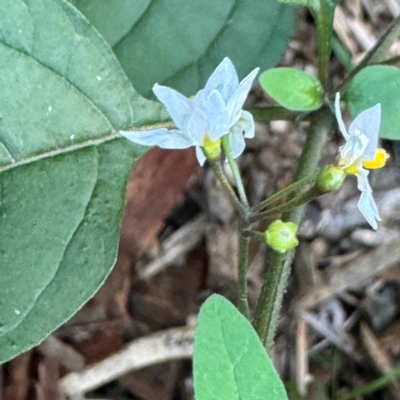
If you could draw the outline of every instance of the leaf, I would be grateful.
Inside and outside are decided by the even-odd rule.
[[[143,95],[150,96],[151,87],[156,83],[171,86],[188,96],[195,94],[204,84],[211,73],[226,55],[230,57],[237,69],[239,76],[246,76],[253,68],[258,66],[264,69],[274,66],[283,52],[293,28],[293,11],[290,7],[280,4],[275,0],[255,0],[250,3],[246,0],[200,0],[189,2],[185,0],[144,0],[132,2],[128,0],[71,0],[104,36],[112,46],[117,57],[135,88]]]
[[[286,393],[282,383],[258,337],[251,325],[228,300],[218,295],[211,295],[201,308],[198,320],[198,326],[195,333],[194,354],[194,381],[196,400],[218,400],[222,399],[237,400],[282,400],[287,399]]]
[[[398,128],[398,117],[400,114],[400,69],[390,66],[370,66],[360,71],[354,78],[350,86],[345,95],[344,100],[349,109],[352,116],[355,117],[361,112],[380,103],[382,111],[381,120],[380,137],[385,139],[400,140],[400,132]]]
[[[263,89],[275,100],[281,105],[289,110],[300,111],[309,111],[318,109],[322,104],[322,99],[323,89],[318,79],[311,75],[302,71],[291,68],[275,68],[263,72],[259,78],[260,83]]]
[[[95,292],[109,273],[115,261],[125,184],[132,163],[144,152],[144,148],[129,143],[118,135],[116,130],[133,126],[141,126],[160,118],[160,105],[141,98],[133,89],[107,44],[79,13],[68,3],[61,0],[3,0],[0,4],[0,140],[0,362],[5,361],[37,344],[78,310]]]
[[[309,7],[311,9],[315,12],[316,12],[327,5],[329,6],[327,7],[334,8],[337,4],[338,0],[278,0],[279,2],[284,3],[303,6]]]

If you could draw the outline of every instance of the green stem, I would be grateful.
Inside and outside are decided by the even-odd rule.
[[[253,324],[261,340],[268,350],[272,344],[279,317],[280,309],[290,270],[291,263],[295,250],[291,250],[282,255],[274,251],[264,280],[264,284],[257,305]],[[334,122],[334,118],[329,108],[324,107],[311,114],[311,120],[306,140],[298,164],[294,177],[294,182],[315,174],[328,135],[332,128]],[[299,224],[306,206],[303,205],[282,216],[285,221],[289,221]],[[289,197],[293,198],[300,196],[304,192],[300,187],[294,194]]]
[[[290,211],[294,208],[302,205],[307,203],[312,200],[324,194],[316,185],[309,189],[309,190],[290,200],[281,205],[260,213],[249,218],[249,222],[253,223],[274,215]]]
[[[331,51],[331,42],[333,27],[333,17],[335,6],[332,6],[328,0],[320,0],[314,3],[317,6],[310,8],[316,21],[318,42],[318,75],[323,87],[327,92],[329,82],[328,78],[329,66],[329,62]]]
[[[262,202],[256,206],[252,208],[252,213],[257,213],[261,211],[265,208],[291,193],[293,191],[303,187],[307,186],[315,181],[315,176],[311,177],[305,177],[298,181],[294,182],[291,184],[272,195],[267,199]]]
[[[244,230],[243,226],[241,226],[239,232],[239,245],[238,268],[238,283],[239,305],[239,311],[247,318],[249,318],[248,295],[247,282],[248,255],[250,239],[249,237],[245,236],[243,232]]]
[[[244,186],[239,169],[238,168],[237,164],[232,155],[231,149],[230,147],[228,135],[222,136],[222,145],[229,164],[235,178],[240,199],[246,211],[250,210],[249,209],[249,205],[245,191]]]
[[[347,47],[340,39],[337,35],[333,34],[331,42],[331,45],[333,52],[340,63],[344,66],[347,71],[349,71],[353,69],[355,65],[353,64],[352,57],[352,53]]]
[[[378,63],[384,58],[391,45],[396,41],[400,34],[400,16],[393,21],[391,25],[388,29],[381,37],[377,42],[373,48],[368,52],[360,63],[352,70],[350,72],[344,80],[338,87],[334,89],[334,92],[339,92],[342,94],[344,93],[354,77],[360,70],[371,64]]]
[[[377,64],[384,65],[388,65],[395,64],[399,62],[400,62],[400,56],[395,56],[381,61]]]
[[[218,160],[214,160],[209,162],[215,174],[219,180],[225,192],[229,198],[239,215],[243,217],[246,213],[242,205],[236,195],[232,187],[228,181],[222,168]]]
[[[247,318],[249,318],[248,296],[247,281],[248,254],[250,238],[245,235],[244,232],[248,227],[248,218],[250,209],[244,186],[238,166],[232,155],[231,147],[230,147],[228,135],[222,136],[222,145],[229,164],[234,175],[241,203],[241,207],[244,212],[241,216],[239,231],[238,271],[238,279],[239,311]]]

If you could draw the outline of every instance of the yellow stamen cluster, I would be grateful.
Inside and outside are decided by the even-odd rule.
[[[370,161],[364,161],[363,164],[364,168],[369,169],[378,169],[383,167],[390,156],[384,149],[380,148],[378,148],[376,152],[376,154],[374,160]]]
[[[364,161],[362,164],[365,169],[377,169],[381,168],[385,166],[386,162],[390,156],[384,149],[380,148],[378,148],[376,152],[374,160]],[[348,174],[357,175],[357,166],[358,165],[354,164],[349,167],[345,170]]]

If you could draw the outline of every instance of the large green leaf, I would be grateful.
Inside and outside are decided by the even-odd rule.
[[[390,66],[370,66],[360,71],[354,78],[350,86],[345,95],[344,99],[353,117],[355,117],[361,112],[368,108],[372,107],[379,103],[381,104],[381,120],[380,137],[387,139],[400,140],[400,131],[398,128],[398,117],[400,114],[400,69]]]
[[[134,2],[127,0],[71,0],[104,36],[112,46],[117,57],[134,86],[141,93],[149,97],[152,86],[157,82],[172,86],[189,96],[197,92],[217,65],[227,56],[231,58],[240,76],[244,76],[257,66],[266,69],[274,66],[283,52],[292,29],[293,21],[293,9],[275,0],[216,0],[212,1],[206,0],[189,1],[185,0],[143,0]]]
[[[202,307],[198,319],[198,324],[195,335],[194,352],[194,381],[196,400],[219,400],[223,399],[236,400],[283,400],[287,399],[286,393],[282,383],[256,333],[247,319],[241,315],[237,309],[226,299],[218,295],[211,295]]]
[[[143,125],[159,119],[160,106],[142,98],[135,92],[106,42],[70,4],[61,0],[1,0],[0,5],[0,179],[1,194],[0,215],[0,363],[36,344],[68,318],[92,296],[109,272],[115,260],[126,179],[133,161],[145,150],[141,147],[129,144],[117,134],[118,129]]]

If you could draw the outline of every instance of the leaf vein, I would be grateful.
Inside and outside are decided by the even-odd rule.
[[[37,296],[34,302],[32,302],[31,306],[22,319],[15,325],[13,329],[17,328],[25,319],[29,314],[35,307],[41,296],[51,284],[56,276],[65,257],[65,255],[70,246],[71,242],[84,221],[93,196],[95,190],[98,184],[99,172],[99,155],[97,145],[94,150],[95,151],[96,173],[94,177],[92,186],[91,191],[79,222],[77,223],[75,228],[72,232],[66,243],[65,248],[56,268],[52,276],[47,283],[41,290]]]
[[[237,8],[238,4],[238,0],[234,0],[234,3],[231,8],[225,19],[223,24],[222,24],[220,29],[215,36],[211,41],[207,47],[194,61],[190,62],[182,67],[177,71],[175,71],[169,76],[164,79],[163,82],[165,82],[177,75],[178,75],[187,69],[196,64],[200,61],[200,59],[204,57],[210,48],[217,40],[222,34],[226,28],[226,23],[232,15]]]
[[[2,167],[0,167],[0,173],[17,167],[39,161],[43,159],[53,157],[85,148],[92,146],[96,146],[101,144],[115,139],[121,137],[117,131],[111,134],[97,139],[92,139],[76,144],[42,153],[16,162]]]
[[[145,8],[140,16],[130,28],[127,32],[126,32],[114,43],[112,45],[113,48],[119,44],[121,42],[136,29],[137,26],[143,19],[148,13],[156,0],[150,0],[146,8]]]

